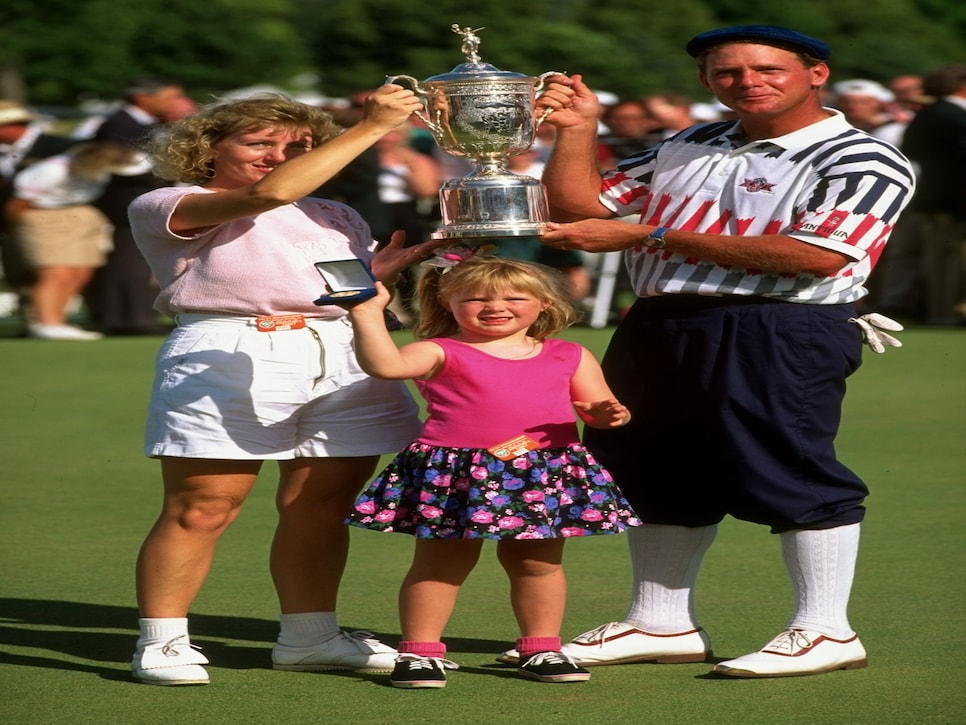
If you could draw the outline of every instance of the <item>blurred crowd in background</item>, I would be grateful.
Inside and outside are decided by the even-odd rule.
[[[153,175],[138,147],[147,134],[163,133],[164,125],[195,111],[196,103],[175,79],[139,78],[131,81],[115,103],[45,112],[11,100],[0,100],[0,202],[3,206],[0,316],[22,323],[18,334],[35,339],[96,340],[105,336],[162,334],[174,324],[152,310],[156,288],[129,231],[126,209],[133,197],[166,183]],[[912,205],[899,222],[873,276],[865,306],[912,324],[963,325],[966,320],[965,266],[966,261],[966,129],[966,64],[943,66],[923,75],[900,75],[883,84],[866,78],[835,81],[826,88],[826,105],[840,110],[853,125],[901,149],[915,164],[919,185]],[[424,242],[440,222],[438,191],[445,180],[464,175],[472,168],[468,160],[443,153],[420,118],[413,117],[409,126],[389,134],[315,194],[347,203],[363,215],[377,240],[387,243],[393,230],[405,229],[408,243]],[[598,159],[602,171],[693,124],[731,120],[731,111],[713,99],[695,99],[674,90],[631,99],[599,90],[600,113]],[[570,281],[572,293],[596,319],[612,322],[633,296],[618,264],[612,268],[617,280],[601,295],[602,256],[545,249],[535,237],[500,245],[496,253],[531,259],[560,269]],[[553,126],[540,126],[532,150],[508,161],[510,171],[539,178],[553,140]],[[327,109],[343,127],[357,123],[368,91],[364,88],[346,98],[333,99],[315,95],[295,98]],[[406,321],[418,313],[412,302],[413,278],[404,281],[393,310]],[[265,86],[226,92],[227,99],[281,91]]]

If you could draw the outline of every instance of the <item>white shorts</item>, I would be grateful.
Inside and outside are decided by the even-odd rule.
[[[268,332],[259,331],[253,318],[189,314],[177,316],[179,324],[159,351],[145,437],[145,455],[234,460],[281,460],[302,457],[356,457],[398,452],[411,442],[421,429],[417,405],[402,382],[372,379],[358,366],[352,346],[352,329],[347,319],[325,320],[307,319],[305,328]]]

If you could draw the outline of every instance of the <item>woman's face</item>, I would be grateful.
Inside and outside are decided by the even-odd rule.
[[[211,188],[226,189],[240,188],[257,182],[285,161],[306,152],[312,148],[312,137],[309,129],[287,130],[268,128],[263,130],[244,132],[231,135],[213,146],[214,175],[207,186]]]

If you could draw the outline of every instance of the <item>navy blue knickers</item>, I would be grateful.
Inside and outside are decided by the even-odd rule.
[[[741,297],[669,296],[638,300],[616,330],[602,362],[605,375],[617,398],[631,409],[634,419],[624,428],[606,430],[586,428],[584,441],[611,474],[644,523],[696,526],[714,525],[727,515],[770,526],[773,532],[829,528],[860,522],[864,516],[865,484],[836,458],[833,442],[839,427],[847,377],[861,365],[862,335],[847,319],[855,315],[853,305],[810,305]]]

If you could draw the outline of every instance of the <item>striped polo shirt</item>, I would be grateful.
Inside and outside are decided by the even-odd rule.
[[[851,303],[867,294],[864,284],[882,252],[898,216],[911,197],[915,182],[910,164],[894,147],[851,126],[839,112],[827,109],[833,116],[784,136],[748,142],[742,138],[738,122],[730,121],[696,125],[641,153],[626,159],[605,175],[599,200],[619,216],[640,215],[640,223],[703,233],[746,236],[783,234],[846,255],[851,261],[832,277],[768,273],[753,269],[720,265],[664,250],[641,247],[628,250],[625,260],[638,297],[667,294],[754,295],[809,304]]]

